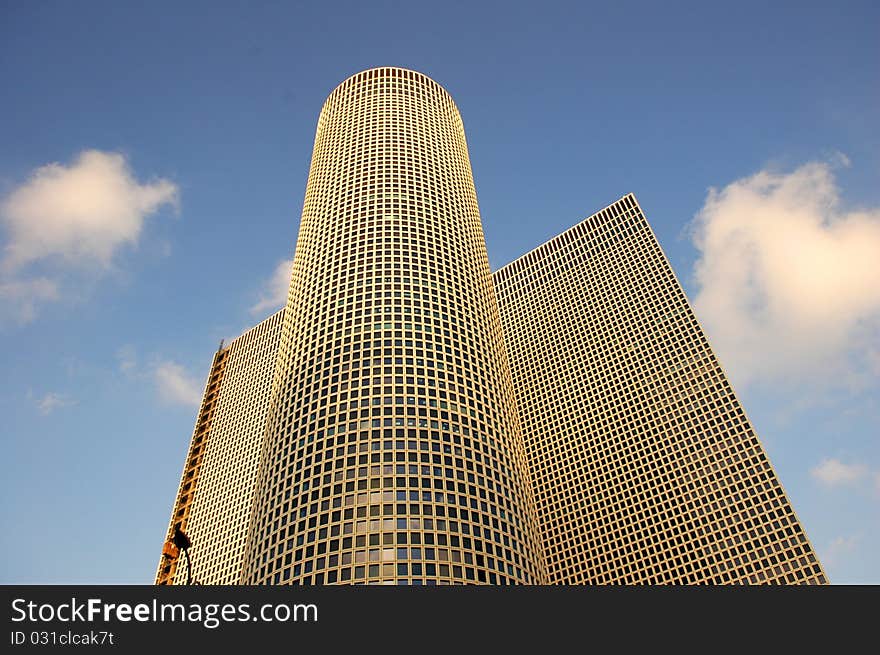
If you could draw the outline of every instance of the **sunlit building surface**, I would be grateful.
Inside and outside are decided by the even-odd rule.
[[[210,370],[168,531],[169,540],[177,527],[189,536],[192,542],[190,554],[193,565],[193,579],[200,584],[235,585],[241,578],[244,549],[264,436],[271,384],[280,339],[283,314],[282,309],[217,351]],[[187,579],[186,565],[181,559],[162,555],[157,572],[157,584],[184,584]]]
[[[368,70],[344,81],[327,99],[319,118],[273,387],[270,413],[243,577],[243,583],[396,583],[419,584],[481,583],[502,584],[543,582],[542,562],[513,394],[461,118],[453,100],[438,84],[420,74],[398,68]]]
[[[535,488],[549,584],[826,583],[825,575],[772,467],[634,196],[630,194],[494,273],[494,277],[529,464]]]
[[[286,308],[216,353],[168,532],[180,527],[189,534],[196,579],[203,584],[454,584],[824,582],[824,575],[787,499],[632,195],[494,273],[490,272],[461,116],[447,92],[423,74],[396,68],[379,68],[356,74],[332,91],[319,117]],[[182,560],[171,553],[161,558],[156,583],[185,583]]]

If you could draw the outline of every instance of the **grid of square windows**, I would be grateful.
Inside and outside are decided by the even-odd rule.
[[[190,551],[194,569],[194,579],[201,584],[236,584],[240,581],[243,552],[269,403],[269,393],[280,337],[283,314],[282,309],[218,350],[210,371],[167,538],[171,539],[177,526],[187,533],[193,543]],[[186,579],[186,567],[176,567],[177,561],[162,555],[157,576],[157,584],[182,584]]]
[[[450,97],[434,82],[413,71],[387,68],[366,71],[347,80],[329,97],[319,119],[287,307],[219,352],[212,367],[169,528],[189,529],[200,583],[346,584],[579,583],[826,583],[824,573],[756,436],[717,361],[633,195],[629,195],[490,276],[461,117]],[[183,573],[163,556],[156,582],[181,581]]]
[[[461,118],[450,96],[432,80],[411,71],[387,68],[366,71],[342,83],[329,97],[319,119],[271,398],[271,407],[246,553],[244,583],[517,584],[544,580],[531,488],[524,470],[524,454]]]
[[[201,584],[229,585],[238,583],[241,579],[243,554],[263,439],[272,378],[280,337],[283,314],[281,310],[230,343],[216,410],[188,525],[195,579]],[[181,583],[185,578],[185,567],[178,567],[176,582]]]
[[[535,494],[549,583],[683,584],[688,583],[826,583],[826,577],[757,438],[633,195],[629,195],[493,274]]]

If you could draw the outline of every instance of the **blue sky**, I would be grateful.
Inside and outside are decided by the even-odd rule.
[[[456,3],[171,3],[6,3],[0,11],[0,73],[5,93],[0,108],[0,429],[3,441],[0,583],[151,583],[207,368],[219,341],[236,335],[271,312],[273,273],[293,253],[318,111],[335,84],[361,69],[387,64],[420,70],[442,84],[455,98],[464,119],[491,263],[500,266],[629,192],[635,193],[696,309],[834,583],[880,583],[880,402],[880,130],[879,9],[872,3]]]

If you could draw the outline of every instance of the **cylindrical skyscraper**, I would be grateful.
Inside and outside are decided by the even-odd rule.
[[[362,71],[341,84],[327,99],[319,118],[276,369],[242,578],[248,584],[400,583],[404,584],[543,583],[544,567],[508,365],[461,118],[453,100],[438,84],[418,73],[393,67]]]

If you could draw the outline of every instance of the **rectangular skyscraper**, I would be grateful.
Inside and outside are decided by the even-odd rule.
[[[826,577],[766,455],[688,303],[634,196],[628,195],[493,274],[542,536],[548,579],[550,584],[773,583],[826,583]]]
[[[263,442],[274,367],[279,345],[284,312],[280,310],[215,353],[168,531],[169,540],[179,526],[192,540],[191,556],[194,566],[194,579],[201,584],[239,584],[252,502]],[[156,584],[183,584],[186,580],[186,563],[163,555],[157,571]]]

